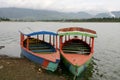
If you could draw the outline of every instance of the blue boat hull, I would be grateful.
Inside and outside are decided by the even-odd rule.
[[[53,72],[57,69],[58,63],[59,65],[60,60],[56,60],[56,62],[52,62],[45,59],[41,57],[36,56],[27,51],[23,48],[21,48],[22,54],[24,56],[30,60],[36,63],[41,65],[42,66],[47,70],[53,71]],[[44,66],[44,62],[47,61],[48,63],[48,64]]]

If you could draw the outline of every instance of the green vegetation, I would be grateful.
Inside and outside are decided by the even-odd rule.
[[[120,18],[92,18],[88,19],[69,19],[55,20],[43,20],[41,21],[53,22],[51,21],[58,22],[120,22]]]
[[[8,18],[1,18],[0,16],[0,21],[10,21],[10,19]]]
[[[120,17],[118,18],[113,18],[115,17],[111,18],[97,18],[83,19],[64,19],[58,20],[60,19],[56,20],[28,20],[30,19],[26,20],[20,20],[22,19],[18,20],[12,20],[8,18],[4,18],[0,17],[0,21],[11,21],[24,22],[33,22],[37,21],[50,22],[120,22]]]

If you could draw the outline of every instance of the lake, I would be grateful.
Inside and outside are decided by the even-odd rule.
[[[120,44],[120,23],[89,23],[83,22],[85,23],[79,22],[81,23],[74,22],[76,23],[68,22],[0,22],[0,46],[4,46],[4,47],[0,49],[0,55],[7,55],[13,57],[20,57],[21,49],[20,50],[19,35],[19,29],[23,29],[27,27],[34,28],[38,28],[38,27],[42,30],[57,31],[57,29],[65,27],[82,27],[92,29],[96,31],[98,36],[95,40],[95,52],[91,63],[87,70],[81,75],[83,76],[78,77],[77,80],[113,80],[120,80]]]

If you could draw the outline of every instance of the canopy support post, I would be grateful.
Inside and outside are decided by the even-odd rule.
[[[20,43],[23,47],[24,36],[21,32],[20,37],[21,40]]]
[[[27,36],[27,48],[29,51],[29,36]]]
[[[60,48],[61,50],[62,48],[62,37],[64,36],[60,36],[60,46],[59,44]]]
[[[67,41],[67,36],[65,34],[65,41]]]
[[[49,35],[49,42],[51,45],[51,35]]]
[[[53,46],[55,46],[55,42],[54,35],[53,36]]]
[[[70,35],[68,35],[68,40],[70,40]]]
[[[83,34],[81,39],[83,40]]]
[[[91,36],[89,39],[89,45],[91,48]]]
[[[58,47],[57,35],[56,36],[56,50]]]
[[[44,42],[44,37],[45,37],[43,33],[43,40]]]
[[[39,41],[39,35],[37,35],[37,44]]]
[[[91,51],[93,54],[94,50],[94,37],[92,37],[92,44]]]
[[[87,42],[87,36],[85,36],[85,42]]]

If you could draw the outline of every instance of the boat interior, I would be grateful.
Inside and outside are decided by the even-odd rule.
[[[86,43],[83,41],[79,39],[72,39],[70,40],[65,42],[63,45],[62,49],[64,53],[68,53],[73,54],[71,53],[76,54],[74,53],[79,54],[90,54],[91,50],[90,46]]]
[[[29,38],[29,50],[30,50],[35,53],[51,53],[56,51],[56,49],[50,44],[44,41],[33,38]],[[24,42],[24,47],[28,46],[27,45],[27,39],[25,39]]]

